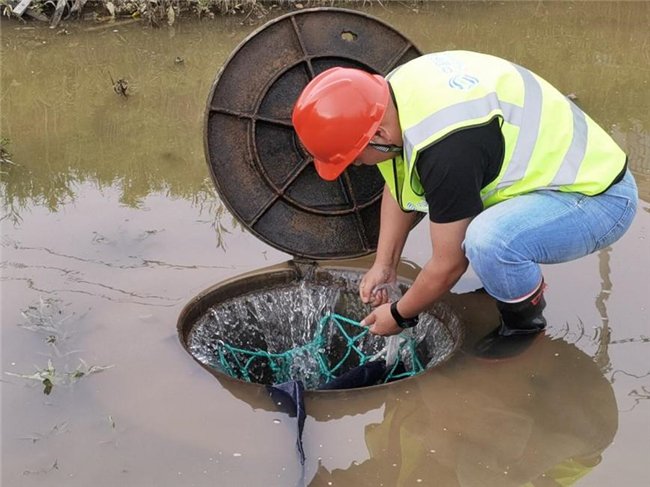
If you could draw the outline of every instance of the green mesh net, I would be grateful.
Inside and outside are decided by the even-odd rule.
[[[261,350],[248,350],[230,345],[220,340],[215,352],[220,366],[224,372],[233,377],[250,382],[258,382],[259,370],[270,370],[272,383],[279,383],[298,378],[296,371],[300,369],[304,376],[305,362],[311,370],[309,374],[317,384],[325,384],[352,367],[366,364],[369,360],[374,360],[387,353],[386,349],[372,355],[364,353],[360,344],[364,337],[369,333],[369,329],[358,322],[335,313],[329,313],[319,320],[313,340],[300,346],[278,353]],[[425,370],[416,352],[417,341],[410,336],[399,335],[397,348],[392,354],[395,358],[386,360],[387,371],[382,382],[387,382],[412,376]],[[330,345],[333,340],[342,343],[337,354],[332,354]],[[295,365],[301,363],[302,369]]]

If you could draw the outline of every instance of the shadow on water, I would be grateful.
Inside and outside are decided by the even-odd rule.
[[[263,387],[211,376],[180,347],[173,327],[184,304],[202,289],[240,273],[287,260],[287,256],[270,248],[236,226],[215,196],[203,154],[202,133],[205,102],[215,74],[233,49],[254,29],[235,17],[203,22],[179,22],[172,28],[150,29],[132,25],[90,31],[85,24],[66,25],[67,34],[2,19],[1,130],[14,164],[0,166],[4,217],[2,224],[2,484],[27,486],[292,485],[301,477],[290,423],[275,409]],[[385,2],[367,10],[402,31],[424,51],[462,48],[486,51],[525,65],[577,98],[577,102],[627,149],[643,202],[629,234],[614,247],[568,265],[547,267],[549,336],[539,338],[527,354],[509,362],[480,363],[461,350],[450,362],[411,379],[362,391],[307,393],[305,480],[311,485],[419,485],[462,486],[569,485],[588,471],[580,486],[644,485],[648,478],[647,453],[642,447],[649,434],[647,247],[650,219],[650,39],[650,2],[432,2],[412,7]],[[48,337],[16,326],[24,322],[21,313],[42,299],[60,299],[70,310],[73,333],[56,353]],[[464,348],[496,322],[496,311],[489,297],[477,292],[449,296],[468,329]],[[79,381],[61,381],[45,395],[42,381],[31,389],[13,374],[34,375],[33,364],[44,372],[49,358],[63,377],[73,377],[82,357],[87,365],[113,368]],[[405,257],[423,265],[430,248],[425,237],[407,244]],[[110,78],[128,80],[128,98],[115,93]],[[459,284],[475,289],[471,274]]]

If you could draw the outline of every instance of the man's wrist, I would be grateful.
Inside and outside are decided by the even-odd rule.
[[[401,315],[398,310],[397,307],[399,301],[394,301],[396,302],[391,303],[390,308],[391,314],[393,318],[396,322],[399,327],[404,329],[413,327],[417,325],[419,321],[419,317],[417,316],[410,318],[406,318]]]

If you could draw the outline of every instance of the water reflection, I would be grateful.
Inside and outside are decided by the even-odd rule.
[[[221,65],[243,38],[257,26],[241,25],[241,19],[229,17],[206,22],[185,22],[168,29],[148,29],[136,24],[96,30],[81,24],[70,24],[67,36],[36,25],[27,30],[14,23],[2,21],[1,126],[16,166],[5,165],[2,184],[6,210],[17,222],[24,209],[34,204],[57,211],[63,202],[75,200],[77,183],[91,181],[100,189],[116,183],[122,189],[121,203],[136,208],[145,196],[154,192],[190,199],[211,190],[201,141],[204,109],[209,89]],[[461,48],[486,51],[530,67],[565,92],[577,94],[577,102],[615,137],[629,153],[631,168],[638,173],[650,173],[650,99],[647,94],[650,71],[650,40],[647,34],[650,12],[650,2],[430,2],[411,8],[395,5],[365,9],[402,31],[424,51]],[[112,79],[127,79],[130,96],[125,98],[114,93]],[[648,199],[647,181],[640,183],[640,194]]]
[[[609,318],[606,303],[611,293],[612,289],[610,260],[611,258],[611,246],[598,252],[599,270],[601,278],[601,290],[596,299],[596,307],[601,315],[602,325],[598,328],[597,341],[598,347],[595,353],[595,359],[601,370],[605,373],[611,372],[611,363],[609,355],[609,343],[611,339],[611,330],[609,324]]]
[[[307,424],[304,434],[307,458],[305,478],[310,486],[343,485],[428,485],[496,487],[554,485],[572,485],[599,464],[602,453],[612,441],[618,427],[618,411],[612,388],[595,361],[572,344],[542,335],[528,353],[509,361],[485,362],[461,352],[453,361],[421,376],[388,385],[358,391],[317,393],[308,396],[306,410],[313,422]],[[470,333],[466,348],[498,317],[492,298],[483,293],[475,292],[450,297],[463,316]],[[364,428],[366,456],[360,455],[345,468],[336,465],[336,453],[350,436],[350,418],[368,416]],[[224,379],[218,379],[231,393],[256,408],[275,410],[271,400],[260,388]],[[383,411],[380,421],[373,420],[372,411]],[[311,432],[319,431],[320,439],[309,438]],[[333,442],[324,444],[323,437],[334,438]]]
[[[202,150],[202,112],[212,79],[225,58],[250,28],[240,26],[232,17],[205,23],[181,24],[173,30],[151,30],[138,25],[122,26],[101,31],[87,31],[84,24],[70,25],[70,35],[61,36],[49,29],[37,26],[25,32],[12,24],[3,27],[2,114],[2,135],[10,140],[9,148],[16,166],[7,167],[4,179],[7,206],[15,215],[31,204],[43,205],[56,212],[64,203],[75,199],[76,187],[80,182],[92,181],[100,190],[117,184],[121,189],[121,204],[136,208],[148,194],[163,192],[171,197],[202,198],[204,193],[213,194]],[[111,79],[123,78],[129,82],[129,98],[118,96],[113,89]],[[184,63],[175,62],[177,57],[183,57]]]

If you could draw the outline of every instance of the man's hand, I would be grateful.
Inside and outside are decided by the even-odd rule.
[[[394,320],[390,311],[390,303],[386,303],[378,307],[361,321],[360,324],[364,326],[368,326],[371,333],[376,335],[385,336],[389,336],[399,334],[402,330]]]
[[[366,304],[370,303],[371,305],[376,307],[388,302],[389,298],[387,290],[383,285],[389,283],[396,283],[396,273],[395,269],[389,266],[382,265],[375,263],[364,276],[361,281],[359,287],[359,295],[362,302]]]

